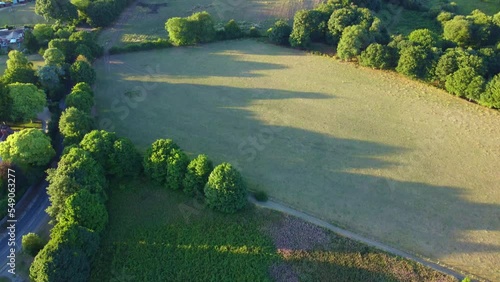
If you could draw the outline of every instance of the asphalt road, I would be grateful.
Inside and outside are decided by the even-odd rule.
[[[43,227],[47,225],[50,218],[45,210],[49,205],[48,196],[46,192],[46,188],[48,184],[45,180],[40,183],[30,188],[16,205],[15,239],[16,256],[17,258],[21,249],[21,240],[23,235],[32,232],[36,232]],[[10,268],[8,264],[9,260],[8,256],[10,253],[9,236],[7,227],[11,224],[4,219],[0,223],[0,277],[7,277],[14,281],[23,281],[22,279],[8,272]]]

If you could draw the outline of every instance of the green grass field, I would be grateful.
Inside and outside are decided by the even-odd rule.
[[[93,266],[91,281],[288,281],[328,281],[452,281],[456,280],[411,262],[381,252],[288,216],[266,210],[255,209],[251,206],[234,215],[225,215],[213,212],[200,203],[182,194],[153,187],[145,179],[124,184],[114,185],[109,205],[110,223]]]
[[[35,7],[35,1],[30,3],[21,5],[16,5],[11,8],[6,8],[0,9],[0,26],[10,25],[16,26],[20,26],[28,24],[46,23],[47,21],[42,17],[34,13]]]
[[[353,65],[249,40],[216,43],[204,46],[172,49],[113,56],[108,66],[97,61],[96,104],[98,108],[101,127],[129,137],[143,150],[157,138],[172,138],[190,154],[207,153],[217,162],[229,161],[237,165],[252,188],[263,190],[276,199],[357,232],[395,246],[492,279],[500,277],[493,266],[500,263],[499,181],[500,153],[498,142],[500,134],[500,113],[472,104],[429,86],[403,78],[396,74],[360,68]]]
[[[458,13],[464,15],[468,14],[474,10],[478,9],[490,15],[500,12],[500,0],[454,0],[458,7]],[[432,4],[440,0],[428,0],[428,3]]]

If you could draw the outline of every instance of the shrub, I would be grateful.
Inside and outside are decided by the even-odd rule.
[[[289,38],[292,31],[292,29],[285,20],[277,20],[272,27],[268,29],[267,34],[268,32],[268,37],[270,41],[271,42],[275,44],[282,45],[288,45],[289,43]]]
[[[331,15],[328,21],[327,25],[328,29],[327,34],[327,42],[333,45],[337,45],[346,27],[354,25],[360,25],[368,29],[372,24],[374,19],[371,13],[368,9],[364,8],[358,8],[354,6],[350,6],[335,10]]]
[[[362,52],[359,60],[361,65],[378,69],[389,69],[395,67],[395,58],[394,51],[392,51],[390,47],[382,45],[377,43],[373,43],[368,46],[366,50]]]
[[[225,33],[225,37],[230,40],[233,39],[241,38],[243,35],[241,29],[234,19],[231,19],[224,27]]]
[[[439,38],[438,37],[435,33],[428,29],[418,29],[411,32],[408,37],[409,41],[418,45],[422,46],[426,48],[437,47],[439,42]]]
[[[44,247],[44,243],[40,236],[38,234],[34,233],[29,233],[27,234],[22,236],[22,248],[24,252],[33,257],[37,255],[40,250]]]
[[[215,210],[226,213],[234,213],[244,207],[247,201],[246,195],[247,193],[245,185],[239,172],[228,163],[224,163],[215,167],[211,173],[204,189],[207,205]]]
[[[199,12],[201,13],[196,13],[186,18],[175,17],[170,19],[166,22],[165,27],[173,44],[179,46],[210,42],[215,39],[215,31],[213,19],[207,12]]]
[[[185,176],[183,183],[183,191],[187,194],[193,196],[199,193],[203,194],[204,187],[208,180],[208,178],[213,169],[213,165],[206,155],[199,155],[189,163]]]
[[[483,77],[477,74],[477,73],[473,68],[470,67],[460,68],[460,69],[447,77],[445,87],[447,91],[460,97],[464,97],[470,100],[479,100],[480,95],[483,91],[485,82]]]
[[[249,30],[248,36],[252,38],[256,38],[261,37],[261,35],[259,31],[256,27],[252,26]]]
[[[93,96],[89,93],[84,91],[76,90],[78,91],[73,91],[67,96],[65,100],[67,107],[74,107],[77,109],[90,114],[93,106],[94,102]]]
[[[170,153],[170,155],[167,160],[167,188],[174,190],[182,189],[183,180],[185,176],[186,170],[189,163],[189,159],[183,151],[179,149],[173,149]]]
[[[459,46],[466,47],[470,46],[474,44],[473,39],[473,27],[471,21],[467,20],[464,16],[455,16],[454,18],[448,21],[444,22],[443,27],[443,36],[444,38],[453,42],[459,45]]]
[[[447,49],[445,53],[440,58],[437,63],[435,71],[435,75],[438,80],[443,84],[451,73],[452,74],[461,68],[472,67],[479,74],[483,74],[486,72],[486,68],[484,62],[482,58],[476,55],[472,54],[465,50],[460,48],[455,48],[451,49]]]
[[[143,41],[145,42],[126,44],[125,46],[121,47],[113,46],[109,51],[110,54],[117,54],[130,52],[134,52],[146,50],[160,49],[172,47],[173,46],[171,42],[167,40],[163,39],[156,39],[158,40],[150,41]]]
[[[290,35],[289,42],[292,47],[308,47],[311,42],[319,42],[324,40],[325,35],[326,23],[327,17],[325,18],[324,14],[317,10],[300,10],[295,14],[293,24],[292,31]]]
[[[488,83],[485,91],[480,97],[479,103],[487,107],[500,109],[500,74],[498,74],[492,78]]]
[[[260,202],[264,202],[268,201],[268,196],[266,192],[262,191],[255,191],[253,194],[254,198],[258,201]]]
[[[431,50],[425,48],[421,46],[410,46],[402,49],[396,70],[396,71],[407,76],[414,78],[422,78],[420,79],[428,78],[431,74],[433,66],[433,62],[434,56]]]
[[[174,149],[179,149],[178,145],[170,139],[159,139],[152,143],[152,144],[146,151],[143,162],[144,170],[146,174],[151,180],[157,184],[161,185],[166,186],[167,182],[168,159]]]
[[[71,65],[70,69],[70,73],[71,81],[75,84],[76,84],[80,82],[84,82],[90,85],[94,83],[96,79],[96,75],[95,71],[90,64],[84,61],[76,61]]]
[[[362,49],[366,48],[366,47],[370,42],[370,37],[366,29],[359,25],[354,25],[346,28],[343,33],[337,49],[337,53],[340,58],[344,60],[349,60],[360,55]]]

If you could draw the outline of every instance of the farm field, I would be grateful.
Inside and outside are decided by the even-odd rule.
[[[111,29],[107,29],[102,32],[100,36],[100,43],[106,47],[119,46],[124,44],[160,38],[167,38],[167,33],[165,29],[165,22],[172,17],[184,17],[196,12],[206,11],[210,13],[215,20],[226,22],[231,19],[241,22],[245,22],[247,25],[256,24],[260,27],[260,32],[265,32],[272,24],[278,18],[293,19],[295,12],[301,9],[308,9],[312,8],[322,1],[318,0],[271,0],[267,1],[263,0],[209,0],[189,1],[175,0],[171,1],[153,0],[142,0],[128,9],[129,13],[126,17],[126,23],[118,25]]]
[[[12,7],[12,11],[10,8],[6,8],[0,9],[0,26],[10,25],[11,26],[20,26],[28,24],[46,23],[47,21],[42,17],[36,14],[35,13],[35,2],[25,4],[21,5],[16,5]]]
[[[418,264],[392,256],[339,236],[290,216],[249,206],[241,212],[234,215],[225,215],[213,212],[195,200],[184,195],[152,186],[146,180],[137,180],[130,183],[114,184],[109,206],[110,214],[110,223],[93,266],[91,281],[288,281],[324,281],[333,279],[339,281],[457,281],[452,278],[423,267]]]
[[[157,138],[172,138],[190,154],[206,153],[217,162],[228,161],[238,166],[251,187],[263,190],[278,200],[371,238],[492,280],[500,280],[500,274],[494,266],[500,264],[500,194],[498,190],[500,158],[500,112],[484,108],[456,98],[435,88],[401,77],[394,73],[365,69],[325,58],[250,40],[223,42],[195,47],[151,51],[110,57],[110,64],[104,65],[102,60],[95,64],[97,72],[96,97],[100,127],[130,138],[143,150]]]

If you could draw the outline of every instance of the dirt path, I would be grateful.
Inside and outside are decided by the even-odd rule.
[[[429,267],[437,271],[453,276],[461,281],[465,276],[448,267],[435,263],[427,259],[419,257],[381,243],[377,241],[364,237],[333,225],[325,221],[301,211],[296,210],[276,201],[269,200],[266,202],[258,202],[253,197],[249,197],[249,201],[258,207],[274,210],[283,213],[294,216],[303,220],[321,227],[340,235],[376,248],[391,254],[415,261],[427,267]]]

